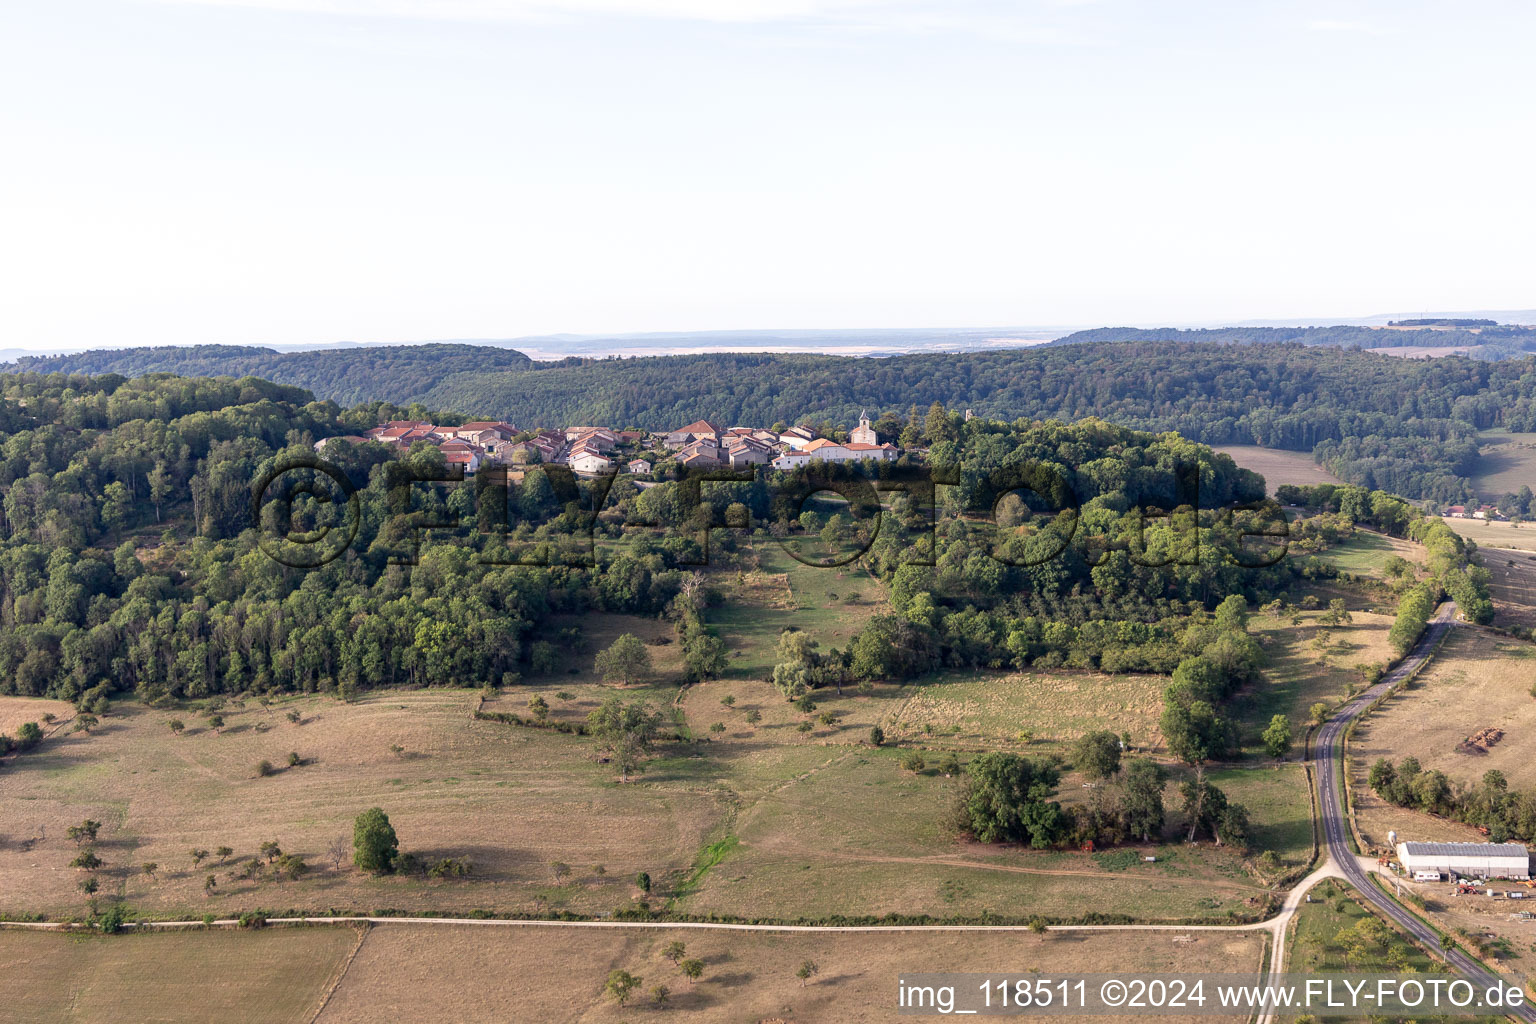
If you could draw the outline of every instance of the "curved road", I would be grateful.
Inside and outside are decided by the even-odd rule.
[[[1341,797],[1343,736],[1349,723],[1363,713],[1372,702],[1423,666],[1429,660],[1444,635],[1455,627],[1456,603],[1446,601],[1406,659],[1377,683],[1346,704],[1318,733],[1315,757],[1318,768],[1320,810],[1328,856],[1358,892],[1430,950],[1439,950],[1439,936],[1406,908],[1379,890],[1367,876],[1367,870],[1350,847],[1349,829]],[[1457,948],[1446,957],[1453,969],[1484,988],[1501,979]],[[1523,1021],[1536,1022],[1536,1010],[1525,1006],[1508,1011],[1510,1016]]]

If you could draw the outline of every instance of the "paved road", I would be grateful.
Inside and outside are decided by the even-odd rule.
[[[1456,626],[1454,601],[1444,603],[1409,656],[1384,678],[1344,706],[1318,733],[1315,757],[1319,772],[1320,812],[1328,855],[1358,892],[1430,950],[1439,950],[1439,936],[1403,906],[1380,891],[1367,876],[1367,871],[1350,847],[1349,830],[1341,798],[1343,735],[1348,725],[1376,699],[1426,663],[1445,634]],[[1497,977],[1457,948],[1447,958],[1454,969],[1481,986],[1492,986]],[[1517,1019],[1536,1023],[1536,1012],[1526,1006],[1510,1012]]]

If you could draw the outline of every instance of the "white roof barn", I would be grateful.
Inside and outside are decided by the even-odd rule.
[[[1529,855],[1526,847],[1520,844],[1404,842],[1397,847],[1399,861],[1407,873],[1436,872],[1476,877],[1526,879],[1530,878]]]

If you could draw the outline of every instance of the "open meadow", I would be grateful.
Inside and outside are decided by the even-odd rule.
[[[292,1024],[313,1021],[362,935],[349,926],[252,930],[225,929],[121,934],[113,936],[0,930],[0,1024],[89,1024],[120,1020],[151,1021],[161,1024]]]
[[[1228,455],[1241,467],[1258,473],[1264,477],[1268,493],[1272,496],[1278,487],[1284,485],[1296,485],[1300,486],[1327,483],[1338,484],[1343,482],[1315,462],[1311,453],[1269,448],[1252,445],[1226,445],[1215,447],[1215,451]]]
[[[651,901],[685,913],[785,920],[893,913],[949,918],[992,914],[1074,919],[1089,905],[1099,912],[1155,920],[1218,919],[1249,915],[1268,897],[1262,876],[1230,849],[1182,846],[1176,782],[1169,783],[1169,827],[1151,865],[1116,850],[1107,855],[961,844],[942,825],[957,784],[938,769],[946,737],[921,734],[926,766],[915,772],[901,762],[914,745],[869,747],[867,726],[895,713],[905,698],[895,686],[869,694],[823,695],[814,719],[791,709],[765,684],[720,679],[688,690],[683,709],[699,740],[661,743],[643,774],[622,785],[586,737],[474,719],[478,690],[376,691],[351,704],[321,697],[223,705],[221,730],[189,711],[170,713],[122,701],[91,731],[57,736],[17,758],[0,779],[6,833],[0,843],[0,912],[74,916],[85,910],[67,827],[88,817],[100,821],[100,887],[142,913],[178,917],[266,908],[602,914],[633,904],[639,871],[654,879]],[[426,859],[467,858],[474,868],[466,878],[366,877],[345,863],[353,816],[374,805],[389,813],[404,849]],[[1292,865],[1311,857],[1299,825],[1307,816],[1302,769],[1290,765],[1292,800],[1276,800],[1270,771],[1239,771],[1221,784],[1253,811],[1255,833]],[[624,689],[577,683],[514,688],[484,706],[526,714],[529,691],[548,695],[553,717],[577,719],[609,692],[666,705],[675,688],[661,683]],[[304,858],[311,871],[298,882],[246,878],[248,864],[268,841]],[[1093,796],[1070,772],[1060,787],[1065,803]],[[187,723],[179,736],[166,726],[177,715]],[[327,851],[342,839],[340,869]],[[741,696],[728,708],[719,697],[737,690]]]

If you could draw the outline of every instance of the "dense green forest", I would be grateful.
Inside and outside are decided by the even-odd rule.
[[[184,376],[253,376],[306,389],[316,396],[349,405],[378,400],[406,404],[424,394],[445,377],[468,371],[488,372],[528,368],[532,361],[520,351],[490,346],[438,343],[417,345],[355,347],[286,353],[263,347],[218,345],[150,347],[92,351],[68,356],[21,357],[14,368],[23,372],[141,375],[149,373],[168,373]]]
[[[391,412],[390,407],[340,408],[297,389],[258,380],[22,374],[0,377],[0,510],[0,690],[71,697],[129,688],[150,699],[236,691],[344,689],[396,683],[507,682],[555,639],[539,632],[549,613],[597,608],[673,616],[703,656],[701,609],[708,596],[686,585],[704,559],[698,530],[743,517],[787,540],[856,541],[873,527],[835,512],[820,522],[772,496],[796,481],[776,474],[695,496],[676,481],[643,491],[624,479],[605,495],[536,468],[503,506],[499,494],[473,485],[415,485],[408,510],[392,504],[390,468],[401,464],[426,477],[444,471],[441,454],[425,443],[401,454],[379,443],[323,445],[358,493],[356,539],[329,565],[306,571],[270,558],[252,519],[252,484],[280,461],[312,456],[314,443]],[[867,556],[902,598],[904,629],[920,640],[925,665],[1074,656],[1059,630],[1010,650],[1007,639],[1031,618],[1086,629],[1086,659],[1166,637],[1166,625],[1237,587],[1265,594],[1286,581],[1280,568],[1242,577],[1221,564],[1143,567],[1119,550],[1135,543],[1139,501],[1176,504],[1172,469],[1181,461],[1201,466],[1209,502],[1253,499],[1262,492],[1259,478],[1195,443],[1093,422],[1075,425],[1011,426],[938,411],[926,418],[924,440],[936,457],[969,464],[937,542],[887,532]],[[1042,517],[1055,511],[1016,500],[996,559],[973,518],[990,510],[987,472],[1030,460],[1055,467],[1084,507],[1079,545],[1045,561],[1019,557],[1049,539]],[[314,526],[346,509],[342,501],[323,507],[299,487],[287,521],[282,502],[262,509],[265,532]],[[922,599],[905,561],[913,548],[937,558]],[[857,671],[889,674],[917,667],[869,660],[882,646],[871,639]],[[741,530],[719,530],[711,556],[729,561]],[[1105,614],[1128,625],[1118,633],[1093,634],[1089,619]],[[1167,522],[1152,527],[1151,551],[1176,545]],[[1162,657],[1120,654],[1120,668],[1155,667]],[[608,539],[596,561],[588,556],[590,530]],[[456,519],[459,526],[418,533],[415,527]],[[1092,562],[1108,550],[1107,569]]]
[[[862,407],[885,411],[889,439],[900,440],[901,423],[933,403],[1007,421],[1098,417],[1136,429],[1171,430],[1205,444],[1251,444],[1310,452],[1347,483],[1445,502],[1471,500],[1477,430],[1500,426],[1517,431],[1536,430],[1536,359],[1490,362],[1454,357],[1415,361],[1285,339],[1271,344],[1214,344],[1160,339],[1157,331],[1149,341],[1059,344],[1031,349],[871,358],[811,355],[726,354],[533,362],[510,350],[464,346],[399,347],[307,353],[225,356],[215,347],[187,351],[198,372],[238,373],[253,361],[281,363],[291,376],[278,381],[308,383],[316,394],[348,403],[381,398],[537,427],[588,423],[666,430],[705,416],[726,423],[824,422],[851,426]],[[28,362],[29,366],[113,372],[159,366],[177,349],[95,353]],[[1372,332],[1396,338],[1432,334],[1444,343],[1448,332]]]

